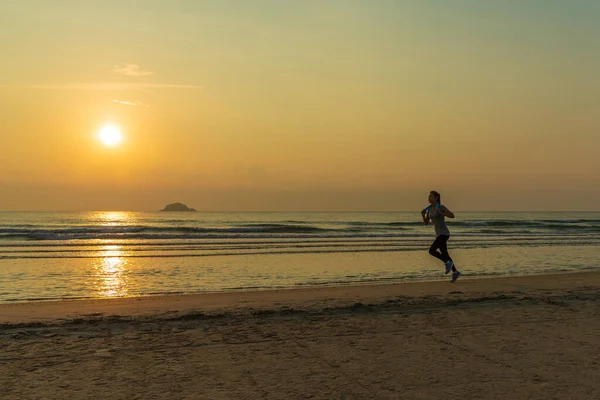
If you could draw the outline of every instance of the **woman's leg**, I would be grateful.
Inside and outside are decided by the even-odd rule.
[[[447,247],[446,243],[448,236],[441,235],[436,237],[429,250],[429,254],[439,259],[445,263],[450,259],[447,251]],[[441,253],[438,252],[437,249],[441,249]]]
[[[445,235],[439,235],[445,239],[440,242],[440,243],[439,247],[441,252],[441,256],[445,258],[439,258],[446,261],[443,262],[452,261],[452,259],[449,254],[448,252],[447,245],[447,241],[450,237]],[[455,268],[454,263],[452,263],[452,271],[456,271],[456,266]]]

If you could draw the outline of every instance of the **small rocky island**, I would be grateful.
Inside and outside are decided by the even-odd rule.
[[[195,212],[198,210],[191,208],[187,207],[185,204],[179,203],[173,203],[168,205],[163,209],[159,211],[173,211],[180,212],[184,211],[187,212]]]

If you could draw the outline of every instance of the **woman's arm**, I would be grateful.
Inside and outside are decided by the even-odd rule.
[[[451,218],[455,218],[454,212],[453,214],[449,209],[444,206],[442,207],[444,208],[440,208],[440,212],[445,216]]]
[[[428,211],[427,213],[423,212],[421,213],[422,215],[423,221],[425,225],[428,225],[430,219]]]

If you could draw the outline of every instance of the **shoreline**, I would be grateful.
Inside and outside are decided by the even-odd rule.
[[[8,302],[0,304],[0,325],[29,324],[44,323],[48,324],[108,317],[125,318],[170,318],[196,313],[209,315],[222,314],[236,314],[298,310],[303,311],[350,307],[357,304],[370,303],[379,304],[403,298],[438,300],[459,299],[467,301],[490,296],[525,295],[540,291],[558,295],[566,291],[581,288],[600,287],[600,271],[592,271],[527,275],[462,279],[455,284],[445,281],[372,283],[261,290],[248,290],[202,293],[153,295],[129,297],[72,299]]]
[[[413,278],[389,278],[331,283],[327,282],[321,283],[317,283],[297,284],[293,286],[259,287],[252,287],[230,288],[212,291],[184,292],[174,292],[154,293],[125,296],[103,297],[75,297],[51,298],[12,299],[8,300],[0,301],[0,307],[11,304],[32,303],[62,302],[67,301],[110,300],[156,297],[186,296],[242,293],[261,292],[274,292],[292,290],[306,290],[350,287],[359,286],[381,286],[411,284],[423,284],[443,282],[447,282],[449,278],[450,274],[436,278],[429,277]],[[516,278],[578,274],[583,273],[600,272],[600,267],[588,267],[583,269],[566,271],[564,270],[537,272],[529,274],[515,275],[494,275],[490,274],[472,275],[462,275],[459,281],[484,280],[493,279]]]

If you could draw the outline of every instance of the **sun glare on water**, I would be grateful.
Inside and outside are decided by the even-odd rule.
[[[99,138],[102,143],[108,146],[114,146],[122,141],[122,135],[120,130],[118,126],[112,125],[106,125],[101,128],[99,132]]]

